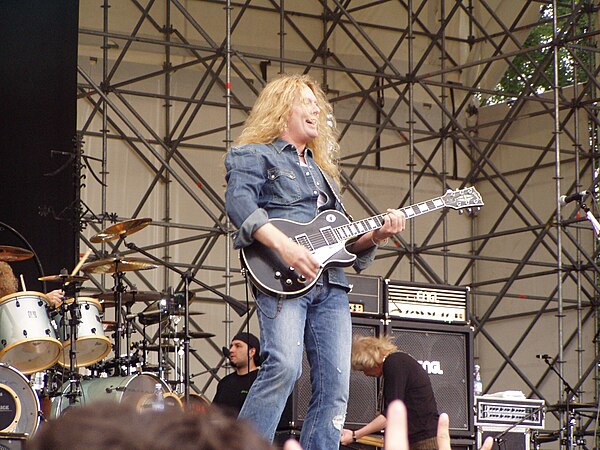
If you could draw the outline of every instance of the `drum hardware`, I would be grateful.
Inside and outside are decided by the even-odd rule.
[[[110,257],[91,262],[82,266],[82,271],[88,273],[112,273],[114,281],[113,293],[115,309],[115,317],[116,325],[114,351],[117,362],[117,367],[121,367],[118,360],[120,360],[121,340],[125,334],[127,349],[129,353],[131,331],[127,320],[125,324],[125,329],[123,329],[123,315],[122,306],[125,305],[126,309],[126,314],[131,312],[131,304],[135,301],[137,290],[131,291],[131,303],[123,300],[126,288],[123,282],[124,272],[151,269],[158,267],[157,265],[149,261],[138,258],[126,258],[119,255],[115,255]],[[118,370],[114,375],[121,375]],[[122,237],[126,236],[126,231],[123,235]]]
[[[18,247],[3,245],[0,248],[0,261],[7,262],[14,262],[26,260],[32,258],[35,254],[31,251]]]
[[[168,269],[180,275],[183,282],[183,300],[184,322],[182,334],[183,338],[183,353],[184,365],[183,369],[184,389],[184,396],[186,404],[189,399],[190,375],[190,355],[189,314],[190,310],[189,306],[191,297],[190,292],[190,283],[193,282],[201,286],[205,289],[217,295],[230,305],[233,310],[241,317],[248,312],[248,308],[242,303],[230,296],[222,293],[208,285],[202,282],[193,276],[191,270],[183,271],[171,264],[156,257],[150,253],[140,248],[133,243],[125,243],[125,247],[138,252],[162,265]],[[159,348],[159,358],[161,357],[160,346]]]

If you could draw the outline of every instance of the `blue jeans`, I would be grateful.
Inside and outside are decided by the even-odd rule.
[[[341,431],[344,423],[348,398],[352,331],[348,300],[345,290],[337,286],[329,284],[325,275],[322,284],[318,284],[305,296],[295,299],[283,299],[278,312],[278,299],[259,293],[257,294],[258,313],[261,335],[261,354],[265,359],[238,417],[251,421],[258,432],[271,442],[287,399],[301,373],[302,367],[303,343],[306,348],[310,369],[312,395],[302,429],[300,442],[304,450],[329,450],[338,448]]]

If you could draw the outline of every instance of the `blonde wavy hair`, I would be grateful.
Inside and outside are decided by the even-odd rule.
[[[391,353],[398,351],[398,347],[392,342],[392,336],[373,337],[369,336],[367,337],[358,337],[353,340],[351,364],[353,370],[358,371],[362,371],[375,368],[382,363],[384,358]]]
[[[318,119],[318,136],[308,143],[308,147],[313,151],[314,159],[321,169],[333,178],[339,186],[340,182],[340,173],[336,162],[339,152],[339,147],[336,122],[333,113],[333,109],[326,96],[316,81],[307,75],[290,74],[282,76],[268,83],[264,88],[257,99],[245,123],[243,131],[237,140],[235,145],[254,144],[268,144],[273,142],[285,131],[293,102],[303,86],[307,86],[314,92],[320,112]]]
[[[10,265],[5,262],[0,262],[0,297],[12,294],[18,291],[18,281],[14,274]]]

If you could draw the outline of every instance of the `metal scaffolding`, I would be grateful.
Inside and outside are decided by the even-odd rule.
[[[551,353],[553,363],[579,395],[577,402],[597,402],[597,353],[598,255],[593,231],[579,209],[559,204],[560,195],[597,187],[598,125],[597,3],[592,1],[422,0],[269,0],[236,2],[220,0],[81,0],[78,131],[84,142],[82,160],[86,169],[82,197],[82,246],[92,248],[99,258],[106,250],[132,253],[120,242],[95,246],[88,238],[112,222],[153,214],[153,237],[140,247],[202,279],[219,292],[244,295],[244,282],[229,243],[230,226],[225,216],[220,160],[233,141],[264,82],[283,72],[306,72],[320,81],[334,106],[340,129],[344,194],[355,216],[371,215],[443,194],[449,188],[476,186],[487,204],[480,212],[456,216],[446,211],[427,220],[409,221],[409,228],[378,253],[375,274],[392,279],[470,286],[477,358],[483,369],[486,393],[513,386],[552,404],[565,404],[565,386],[552,370],[530,359],[537,351]],[[498,88],[502,73],[515,66],[515,57],[525,57],[530,71],[517,76],[523,87],[516,93]],[[135,157],[135,167],[145,172],[147,187],[108,175],[122,164],[124,153]],[[157,280],[142,273],[128,274],[128,284],[141,283],[146,289],[163,290],[175,283],[166,269]],[[193,350],[194,362],[206,375],[197,391],[207,389],[225,360],[221,355],[216,369],[201,352]],[[552,28],[553,38],[531,48],[524,45],[530,31],[545,23]],[[573,83],[559,86],[558,69],[566,55],[574,73]],[[549,414],[549,422],[564,434],[568,417],[559,407]],[[595,419],[579,418],[577,436],[593,435]],[[220,305],[220,298],[195,285],[197,299]],[[539,325],[552,323],[555,332],[541,340]],[[228,342],[233,321],[226,309],[224,342]],[[110,289],[110,280],[93,278],[96,289]],[[539,10],[548,6],[568,13],[545,16]],[[110,199],[132,193],[126,208]],[[209,339],[207,346],[219,356],[221,345]],[[489,98],[506,99],[498,104],[485,106]],[[193,328],[202,331],[201,321],[192,320]],[[396,204],[382,204],[393,197]]]

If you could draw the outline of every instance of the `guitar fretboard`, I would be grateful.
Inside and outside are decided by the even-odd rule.
[[[321,247],[340,243],[361,235],[369,231],[375,230],[382,227],[384,223],[384,218],[388,213],[384,213],[337,227],[325,227],[320,229],[318,233],[296,235],[293,238],[294,241],[311,251]],[[443,208],[445,204],[441,196],[424,202],[406,207],[400,209],[408,219]]]
[[[371,217],[335,228],[332,230],[337,234],[341,240],[347,240],[365,233],[382,227],[384,223],[384,218],[387,213]],[[420,203],[406,207],[400,209],[408,219],[445,207],[445,204],[441,196],[433,199]]]

